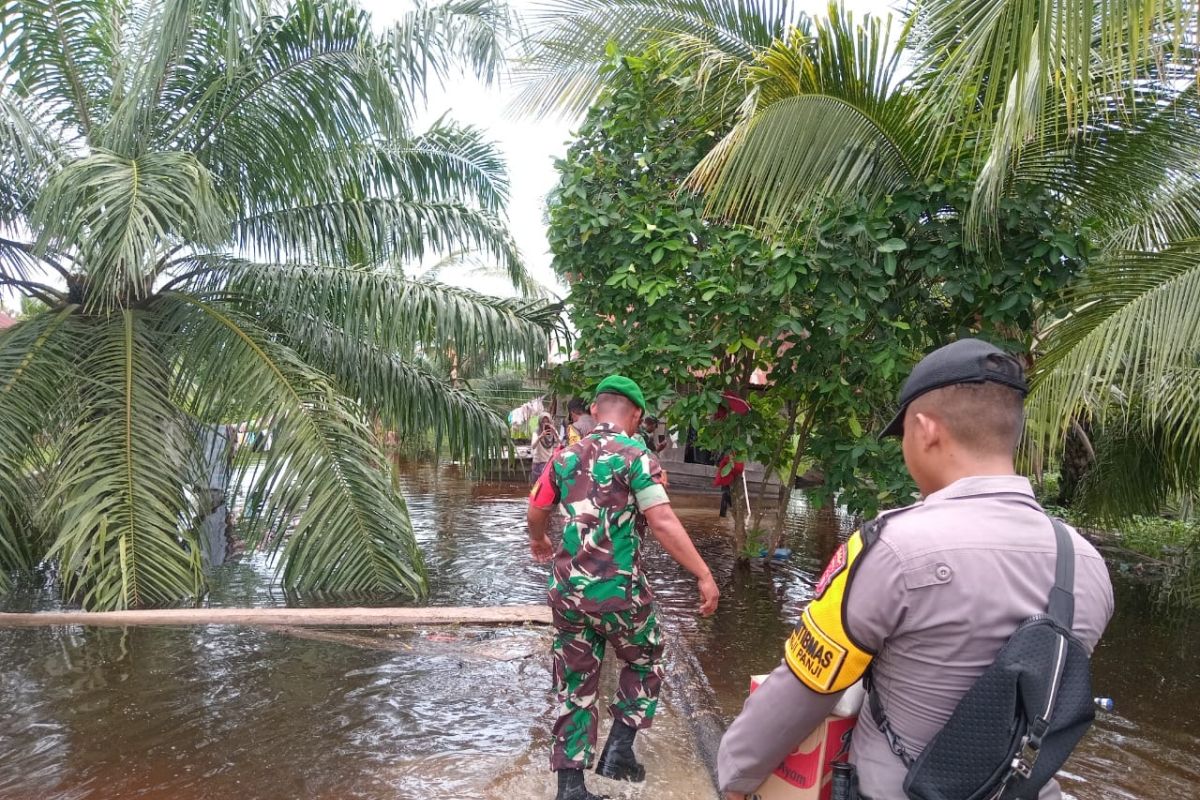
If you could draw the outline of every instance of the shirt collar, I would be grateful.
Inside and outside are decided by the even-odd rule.
[[[613,423],[602,422],[597,424],[592,430],[591,433],[596,434],[610,433],[615,434],[621,433]]]
[[[1019,494],[1034,499],[1034,492],[1028,479],[1019,475],[997,475],[995,476],[973,476],[960,479],[938,491],[932,493],[923,500],[926,504],[950,499],[981,495],[1002,494]]]

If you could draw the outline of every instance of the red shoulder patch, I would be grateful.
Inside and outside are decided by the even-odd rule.
[[[543,509],[553,509],[559,502],[557,486],[554,481],[554,461],[550,461],[537,481],[532,487],[529,497],[529,503],[536,508]]]
[[[814,599],[818,599],[822,597],[830,584],[842,570],[844,570],[847,564],[847,544],[843,543],[837,550],[831,558],[824,572],[820,578],[816,587]]]

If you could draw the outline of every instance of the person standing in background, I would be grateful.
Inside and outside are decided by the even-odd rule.
[[[571,400],[568,405],[568,412],[569,424],[567,428],[567,446],[573,445],[589,434],[596,427],[596,422],[589,412],[582,398],[576,397]]]
[[[532,483],[537,483],[554,454],[557,447],[561,441],[550,414],[544,412],[539,419],[538,429],[535,434],[531,443],[532,465],[530,479]]]
[[[665,431],[660,430],[659,418],[648,414],[643,420],[639,433],[649,451],[656,456],[660,454],[671,446],[670,438]]]

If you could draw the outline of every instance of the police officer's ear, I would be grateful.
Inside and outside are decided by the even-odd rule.
[[[922,411],[912,409],[905,419],[905,432],[913,435],[915,442],[920,449],[926,450],[942,442],[945,433],[943,425],[936,417]]]

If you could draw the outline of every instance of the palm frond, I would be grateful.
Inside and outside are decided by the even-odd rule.
[[[1027,407],[1031,425],[1052,448],[1071,418],[1079,413],[1105,423],[1112,418],[1125,425],[1135,421],[1146,431],[1163,431],[1181,450],[1195,452],[1200,445],[1200,399],[1193,386],[1200,352],[1200,240],[1192,239],[1158,252],[1119,253],[1093,268],[1085,283],[1065,300],[1073,312],[1046,332],[1045,355],[1039,360],[1033,392]]]
[[[1200,236],[1200,170],[1189,169],[1187,174],[1182,170],[1148,196],[1140,197],[1123,208],[1114,208],[1106,221],[1104,245],[1114,250],[1154,250],[1171,244]]]
[[[1130,425],[1119,420],[1099,431],[1093,438],[1096,443],[1096,457],[1083,480],[1077,504],[1088,515],[1099,520],[1116,522],[1133,514],[1156,515],[1180,498],[1194,499],[1200,491],[1200,448],[1179,448],[1173,432],[1159,428],[1148,429],[1138,420],[1136,410]],[[1194,387],[1200,379],[1200,370],[1191,370],[1190,374],[1180,375]]]
[[[547,296],[546,290],[534,282],[531,276],[518,282],[502,268],[498,266],[491,260],[469,251],[454,251],[431,263],[421,264],[414,270],[410,270],[407,264],[397,273],[410,275],[414,280],[425,283],[449,283],[443,279],[451,275],[459,284],[479,278],[508,278],[514,282],[514,287],[523,292],[526,297],[535,298]]]
[[[753,62],[756,55],[801,19],[795,3],[785,0],[652,0],[549,0],[539,3],[530,17],[530,32],[523,43],[518,80],[524,85],[512,108],[519,113],[579,117],[592,105],[606,85],[603,67],[611,61],[613,54],[639,55],[654,42],[676,50],[681,59],[717,83],[728,86],[741,67]]]
[[[1194,80],[1184,85],[1137,91],[1141,98],[1135,100],[1130,90],[1111,102],[1122,111],[1113,110],[1077,131],[1064,143],[1049,141],[1027,145],[1010,173],[1015,182],[1040,185],[1069,201],[1073,213],[1094,228],[1101,248],[1117,250],[1155,250],[1170,242],[1190,238],[1200,233],[1195,202],[1200,175],[1200,93]],[[1066,114],[1064,108],[1051,113]]]
[[[508,230],[495,215],[461,203],[385,197],[309,203],[266,211],[239,220],[234,227],[239,246],[248,252],[273,261],[289,259],[337,264],[376,264],[387,261],[417,262],[430,255],[465,249],[481,252],[496,260],[518,285],[528,282],[520,254]]]
[[[293,589],[396,594],[419,597],[425,592],[423,568],[404,502],[393,485],[387,460],[376,446],[362,410],[342,396],[327,376],[307,364],[297,353],[233,308],[170,291],[161,298],[161,309],[178,336],[187,339],[178,360],[178,394],[191,400],[188,410],[200,419],[218,419],[233,411],[253,414],[273,431],[272,445],[252,480],[243,524],[252,541],[282,552],[279,568],[285,585]]]
[[[38,107],[35,101],[22,97],[12,87],[4,86],[0,91],[0,230],[11,236],[24,235],[25,222],[47,178],[56,168],[63,155],[59,137],[59,125],[47,109]]]
[[[33,273],[37,266],[37,259],[32,253],[33,248],[28,243],[4,239],[0,239],[0,284],[8,286],[17,286],[21,283],[28,283],[35,277]]]
[[[910,125],[911,101],[895,84],[905,36],[892,37],[890,23],[869,17],[857,26],[849,14],[836,13],[813,24],[814,37],[795,36],[778,42],[758,57],[753,85],[762,94],[757,111],[739,123],[698,165],[684,185],[707,193],[709,210],[721,216],[778,224],[795,215],[806,204],[836,195],[885,193],[914,174],[921,164],[920,134]]]
[[[100,610],[167,605],[201,594],[205,584],[194,527],[199,511],[184,491],[188,476],[188,439],[177,408],[170,401],[172,366],[153,331],[156,322],[147,312],[130,310],[91,322],[90,349],[79,366],[89,379],[79,390],[79,411],[59,443],[60,451],[42,513],[57,534],[49,555],[59,560],[64,593],[90,609]]]
[[[351,337],[373,342],[390,352],[411,353],[423,346],[446,346],[465,353],[480,350],[524,360],[532,366],[541,364],[547,355],[550,335],[558,330],[561,305],[541,300],[490,297],[464,289],[406,279],[394,272],[304,265],[268,265],[220,257],[194,259],[179,268],[193,275],[180,283],[180,287],[210,297],[227,297],[245,314],[259,314],[264,309],[287,309],[288,313],[327,321]]]
[[[53,176],[34,210],[33,219],[39,230],[39,249],[77,249],[86,267],[90,288],[88,301],[101,310],[117,306],[120,297],[144,298],[149,291],[150,268],[156,256],[178,240],[213,246],[226,238],[227,222],[215,194],[209,173],[190,153],[150,153],[131,160],[110,152],[98,151],[70,163]]]
[[[310,364],[329,375],[343,394],[358,401],[389,430],[404,438],[433,435],[434,450],[459,460],[480,459],[495,453],[508,438],[508,425],[469,391],[458,388],[412,359],[405,359],[370,342],[348,336],[340,328],[321,321],[289,315],[280,319],[286,341]]]
[[[0,84],[30,100],[74,132],[74,136],[90,140],[97,128],[105,123],[107,116],[104,100],[112,88],[113,37],[106,35],[124,4],[115,0],[5,0],[0,7]]]
[[[48,545],[41,536],[37,505],[46,467],[38,436],[55,429],[66,398],[71,395],[70,379],[72,360],[81,342],[72,316],[74,309],[68,308],[57,312],[42,314],[0,333],[0,418],[6,421],[0,428],[0,576],[11,570],[29,571],[45,558]]]
[[[431,81],[443,82],[459,68],[464,68],[476,77],[489,83],[497,79],[506,62],[505,50],[509,39],[517,33],[519,22],[507,4],[498,0],[444,0],[435,4],[419,0],[415,8],[406,12],[385,34],[384,47],[394,74],[403,78],[409,97],[424,99]]]
[[[1022,0],[928,0],[915,5],[915,43],[922,54],[921,72],[929,76],[928,90],[922,93],[919,116],[939,140],[956,139],[958,146],[928,148],[929,158],[936,159],[967,149],[975,149],[982,164],[972,213],[972,230],[980,230],[1008,183],[1012,168],[1026,147],[1064,146],[1073,133],[1105,116],[1112,98],[1146,75],[1147,66],[1169,64],[1197,23],[1200,6],[1174,0],[1055,0],[1033,3]],[[963,141],[963,130],[971,130],[970,141]]]
[[[0,225],[10,226],[28,212],[46,176],[60,157],[59,146],[53,134],[53,123],[43,111],[30,107],[29,102],[6,91],[0,91]]]
[[[476,129],[440,120],[422,135],[402,140],[356,142],[297,157],[298,171],[263,170],[247,176],[236,195],[242,248],[275,259],[322,260],[338,263],[376,263],[388,260],[419,261],[430,253],[476,250],[497,262],[518,290],[529,293],[538,291],[502,221],[510,187],[502,153]],[[279,197],[304,207],[279,210]]]
[[[401,194],[457,200],[473,204],[493,213],[501,212],[508,200],[510,187],[508,171],[502,152],[480,129],[455,123],[442,118],[420,135],[404,141],[364,144],[351,148],[348,154],[364,182],[375,187],[375,191],[390,191]]]
[[[265,12],[268,0],[172,0],[168,2],[126,2],[112,24],[110,38],[115,53],[112,62],[111,118],[94,139],[92,145],[131,157],[148,150],[169,148],[171,144],[160,138],[164,128],[168,130],[177,123],[180,110],[179,97],[172,90],[178,72],[184,72],[183,81],[196,76],[190,70],[202,53],[214,62],[236,60],[242,41],[253,37],[253,27]],[[219,40],[224,35],[226,43],[225,59],[219,58]]]
[[[296,185],[304,183],[299,157],[311,150],[325,150],[377,136],[396,137],[404,135],[409,111],[395,82],[403,77],[393,74],[385,61],[369,15],[348,0],[297,0],[286,5],[281,14],[261,17],[251,35],[241,40],[236,54],[226,58],[225,19],[203,19],[162,89],[162,118],[158,126],[169,146],[194,152],[210,171],[236,195],[246,177],[262,170],[276,170]]]

